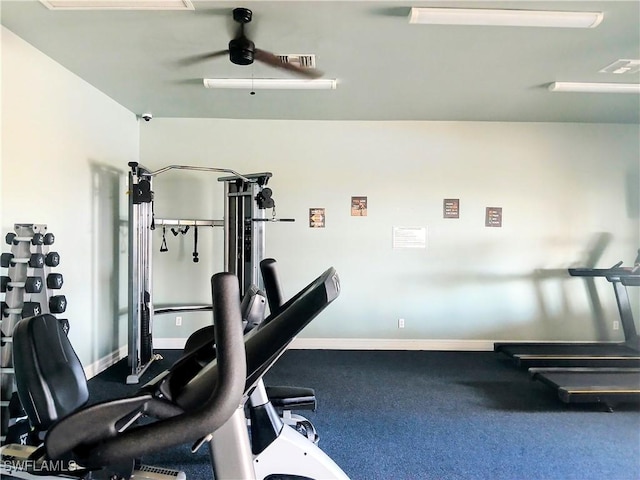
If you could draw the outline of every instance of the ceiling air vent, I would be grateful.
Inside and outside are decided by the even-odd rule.
[[[599,71],[601,73],[626,74],[635,74],[640,72],[640,60],[634,59],[620,59],[615,62]]]
[[[280,54],[277,55],[282,63],[295,65],[301,68],[309,68],[313,69],[316,68],[315,54]]]

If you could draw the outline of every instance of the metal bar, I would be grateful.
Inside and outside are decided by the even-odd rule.
[[[205,226],[220,227],[224,226],[224,220],[208,220],[186,219],[161,219],[155,218],[155,225],[176,226]]]
[[[166,306],[162,307],[154,308],[154,314],[157,315],[174,313],[183,312],[212,311],[212,305],[202,305],[184,305]]]
[[[231,221],[230,208],[230,186],[229,182],[224,182],[224,223],[225,221],[224,230],[224,270],[231,273],[230,264],[230,235],[229,230]]]
[[[246,219],[250,224],[251,236],[251,255],[250,264],[251,272],[250,285],[245,278],[245,287],[243,293],[249,290],[251,284],[255,285],[260,289],[265,289],[263,284],[259,266],[261,261],[265,258],[266,245],[265,230],[265,223],[259,221],[257,222],[252,221],[255,217],[264,220],[266,216],[266,210],[259,208],[256,199],[261,187],[254,183],[251,187],[252,194],[250,201],[250,211]]]
[[[243,406],[241,405],[228,421],[221,427],[211,434],[213,440],[209,442],[210,453],[214,476],[218,480],[233,480],[238,479],[251,480],[256,478],[253,464],[253,460]]]
[[[140,273],[138,268],[139,246],[139,227],[140,222],[138,209],[139,205],[134,204],[133,197],[133,193],[136,182],[134,171],[129,171],[129,225],[128,232],[129,254],[128,271],[129,269],[128,310],[128,329],[129,333],[128,342],[128,364],[131,374],[135,374],[138,366],[138,350],[137,346],[139,330],[139,277]]]
[[[158,170],[144,174],[144,175],[152,177],[173,169],[181,170],[204,171],[210,172],[229,173],[238,177],[246,182],[251,183],[250,179],[233,170],[229,169],[210,167],[191,166],[185,165],[169,165]]]

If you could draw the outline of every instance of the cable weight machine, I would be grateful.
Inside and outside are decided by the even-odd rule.
[[[170,165],[153,172],[136,162],[129,162],[129,260],[128,321],[128,358],[129,374],[126,379],[126,384],[135,384],[154,360],[159,358],[153,351],[153,319],[155,314],[210,310],[212,305],[183,305],[154,309],[152,289],[152,254],[153,250],[152,233],[156,226],[194,228],[194,262],[197,262],[197,229],[204,226],[224,228],[224,270],[238,276],[241,296],[253,285],[263,288],[259,267],[260,261],[265,258],[265,226],[267,222],[293,222],[294,219],[277,219],[271,189],[266,186],[273,173],[267,172],[244,175],[229,169],[180,165]],[[187,170],[231,174],[217,180],[224,183],[224,220],[169,219],[155,218],[153,207],[154,198],[153,177],[171,170]],[[267,218],[266,209],[272,209],[272,218]]]

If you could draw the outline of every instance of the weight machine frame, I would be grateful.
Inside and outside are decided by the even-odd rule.
[[[126,384],[136,384],[149,366],[158,357],[154,354],[152,333],[154,314],[205,310],[210,309],[211,305],[200,305],[159,308],[157,313],[154,308],[152,289],[152,254],[153,250],[152,233],[156,226],[208,226],[224,228],[224,270],[238,276],[241,296],[253,285],[263,288],[258,264],[265,256],[265,224],[269,221],[294,221],[290,219],[276,219],[274,205],[270,197],[270,189],[264,190],[273,173],[266,172],[243,175],[229,169],[180,165],[172,165],[153,171],[135,162],[129,162],[129,225],[128,240],[129,244],[128,333],[128,361],[129,373],[126,379]],[[153,177],[173,169],[225,173],[232,175],[217,179],[224,184],[224,220],[154,219],[153,204],[154,198]],[[273,208],[273,218],[268,219],[265,212],[269,208]],[[269,194],[266,199],[264,195],[268,190]]]

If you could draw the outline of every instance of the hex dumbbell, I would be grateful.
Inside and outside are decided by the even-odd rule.
[[[48,289],[58,289],[62,288],[63,282],[63,278],[62,274],[58,273],[50,273],[47,277],[47,281],[46,281]]]
[[[70,328],[69,320],[65,318],[66,319],[58,319],[59,324],[60,324],[63,331],[68,335]]]
[[[59,265],[60,261],[60,255],[56,252],[50,252],[46,254],[44,261],[44,262],[47,266],[52,267],[56,267]]]
[[[5,240],[7,244],[12,245],[10,244],[16,245],[20,242],[29,242],[33,245],[42,245],[45,240],[45,236],[40,233],[35,233],[32,237],[30,236],[18,237],[15,233],[11,232],[5,236]]]
[[[31,254],[29,258],[15,258],[12,253],[2,253],[0,256],[0,266],[6,268],[10,266],[19,263],[24,263],[28,264],[32,268],[42,268],[45,264],[45,257],[43,254],[35,253]],[[49,253],[55,253],[54,251]],[[58,259],[59,262],[59,256]]]
[[[21,308],[10,308],[6,302],[1,302],[0,307],[2,317],[5,318],[12,314],[19,314],[23,318],[27,318],[33,316],[39,315],[41,312],[41,307],[39,302],[24,302]]]
[[[24,288],[27,293],[41,293],[43,286],[43,282],[41,277],[37,276],[32,276],[26,277],[25,281],[21,282],[17,282],[11,281],[11,278],[7,276],[2,276],[0,279],[0,292],[5,292],[14,288]]]
[[[65,313],[67,303],[65,295],[57,295],[50,297],[49,302],[49,311],[52,313]]]

